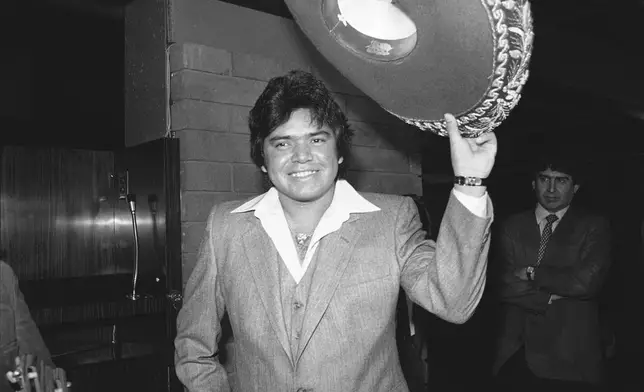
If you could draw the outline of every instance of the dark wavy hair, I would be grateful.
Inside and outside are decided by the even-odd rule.
[[[538,156],[534,164],[533,171],[534,178],[536,179],[540,172],[548,170],[556,171],[567,174],[572,177],[573,184],[581,184],[583,178],[581,165],[572,157],[568,157],[561,153],[556,152],[554,153],[544,153]]]
[[[337,154],[344,159],[338,169],[338,178],[343,178],[346,173],[351,143],[352,133],[345,115],[324,84],[310,73],[298,70],[293,70],[282,76],[272,78],[255,103],[249,114],[250,143],[252,160],[260,168],[265,165],[263,146],[265,138],[278,127],[289,120],[293,112],[299,109],[308,109],[311,114],[311,120],[320,128],[326,126],[335,132]]]

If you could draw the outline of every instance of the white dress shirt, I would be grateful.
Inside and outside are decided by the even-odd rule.
[[[540,233],[543,233],[544,228],[547,223],[546,218],[549,215],[553,213],[545,209],[544,207],[537,203],[535,210],[535,215],[538,226],[539,224]],[[552,225],[552,231],[553,233],[563,217],[568,210],[570,206],[568,206],[554,213],[558,218]]]
[[[240,213],[254,210],[254,214],[260,221],[264,229],[273,242],[277,250],[291,275],[298,284],[302,279],[320,242],[323,237],[340,229],[341,225],[348,220],[351,213],[366,213],[379,211],[379,208],[365,199],[346,180],[337,180],[333,199],[329,207],[324,213],[313,234],[303,261],[301,264],[283,209],[278,196],[278,192],[274,187],[265,193],[252,199],[234,210],[230,213]],[[473,213],[478,216],[485,217],[487,212],[487,193],[481,197],[475,197],[453,190],[454,194],[461,203]]]

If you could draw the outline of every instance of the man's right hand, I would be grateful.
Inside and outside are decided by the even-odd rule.
[[[450,114],[445,114],[446,125],[450,142],[450,148],[453,171],[456,176],[487,178],[493,168],[497,151],[497,142],[496,135],[492,132],[485,133],[476,138],[464,138],[459,131],[455,117]]]

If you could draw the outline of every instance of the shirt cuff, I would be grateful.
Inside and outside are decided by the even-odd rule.
[[[487,218],[487,209],[488,193],[486,192],[483,196],[479,197],[471,196],[464,193],[455,189],[452,190],[455,197],[471,212],[475,215],[482,218]]]

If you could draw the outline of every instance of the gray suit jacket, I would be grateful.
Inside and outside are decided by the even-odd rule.
[[[189,391],[370,391],[408,391],[407,386],[400,368],[395,341],[395,312],[400,285],[416,303],[439,316],[454,323],[463,323],[470,317],[478,303],[484,288],[491,218],[482,219],[472,214],[452,195],[447,207],[436,243],[425,239],[416,207],[410,198],[377,194],[361,194],[381,209],[377,212],[354,214],[336,231],[323,238],[318,249],[317,267],[312,281],[298,351],[292,355],[284,324],[278,277],[278,253],[253,212],[230,214],[241,202],[226,203],[213,208],[200,249],[197,264],[186,286],[183,306],[177,320],[176,357],[177,375]],[[220,321],[226,310],[229,315],[234,337],[231,369],[228,373],[218,361],[217,343],[221,334]],[[492,207],[488,201],[488,213],[491,217]]]

